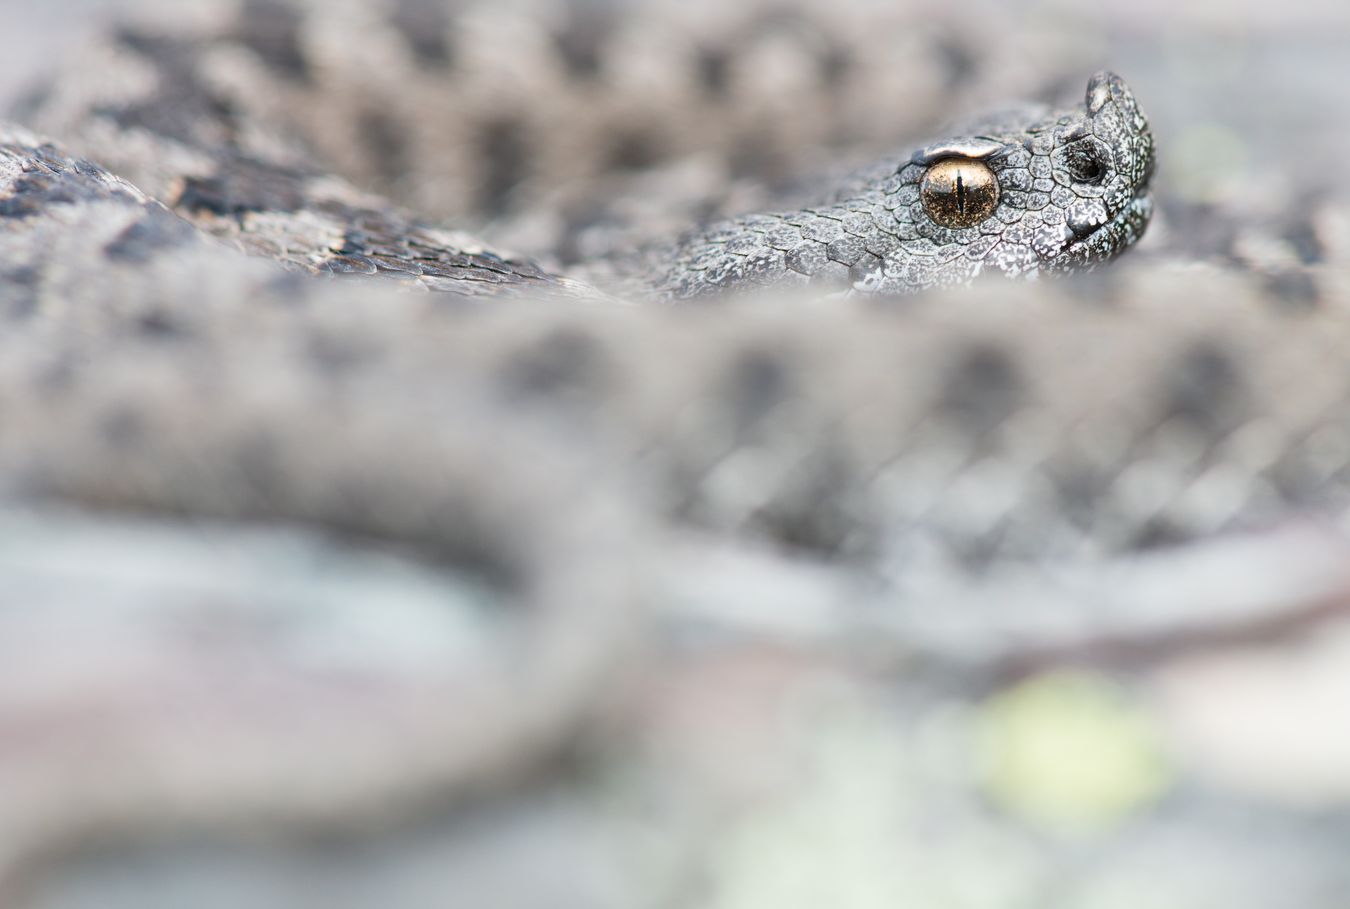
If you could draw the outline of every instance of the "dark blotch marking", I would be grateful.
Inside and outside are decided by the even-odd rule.
[[[20,220],[43,215],[51,206],[104,201],[112,201],[140,207],[141,201],[123,189],[105,182],[105,173],[87,161],[62,157],[50,146],[35,148],[10,145],[10,149],[34,162],[40,167],[16,179],[7,195],[0,197],[0,218]]]
[[[1098,517],[1102,500],[1114,477],[1109,471],[1104,475],[1078,462],[1066,463],[1053,460],[1046,465],[1045,474],[1052,483],[1059,514],[1072,526],[1086,532],[1092,528]]]
[[[135,326],[141,336],[155,340],[169,341],[187,337],[189,333],[183,323],[172,314],[162,311],[155,311],[143,315],[136,321]]]
[[[1128,542],[1126,550],[1137,552],[1160,551],[1176,547],[1190,541],[1194,535],[1188,533],[1175,523],[1163,517],[1158,517],[1149,521],[1141,527]]]
[[[504,386],[509,396],[515,398],[557,400],[562,399],[592,399],[602,390],[605,372],[603,350],[595,339],[575,329],[556,329],[507,360],[503,374]]]
[[[123,28],[115,33],[113,37],[116,44],[152,62],[157,62],[180,57],[182,44],[163,36],[155,35],[130,28]]]
[[[663,155],[661,142],[652,133],[633,131],[620,134],[614,142],[607,158],[609,169],[619,171],[635,171],[651,167],[660,161]]]
[[[276,168],[243,157],[227,162],[216,176],[186,178],[179,194],[172,202],[172,207],[190,212],[209,212],[223,216],[235,216],[252,211],[275,211],[290,212],[298,210],[307,204],[302,185],[304,175]]]
[[[162,217],[150,217],[132,224],[105,247],[104,252],[109,259],[129,263],[143,263],[149,261],[155,254],[192,243],[194,232],[191,226],[160,211]]]
[[[734,425],[738,431],[746,431],[761,421],[789,398],[792,388],[791,374],[779,352],[760,349],[753,349],[743,352],[732,365],[724,394]]]
[[[1234,221],[1212,204],[1196,204],[1184,203],[1165,195],[1157,201],[1169,226],[1169,237],[1178,251],[1200,258],[1232,258],[1236,236]]]
[[[528,135],[524,125],[516,120],[504,119],[486,124],[481,133],[479,156],[483,163],[484,173],[479,185],[478,203],[481,210],[496,215],[506,210],[510,193],[523,177],[530,160]]]
[[[1278,305],[1295,310],[1310,310],[1318,307],[1320,300],[1319,288],[1313,275],[1306,271],[1298,269],[1275,272],[1265,277],[1265,285],[1268,293]]]
[[[1325,248],[1312,223],[1307,220],[1301,220],[1289,227],[1285,233],[1285,238],[1294,249],[1302,264],[1309,265],[1322,262],[1325,257]]]
[[[54,84],[48,83],[32,87],[22,92],[14,103],[9,116],[16,121],[22,123],[35,121],[51,99],[55,88]]]
[[[840,559],[851,553],[857,555],[860,548],[858,537],[859,509],[853,492],[856,488],[857,466],[853,459],[836,444],[823,439],[820,449],[795,470],[788,486],[780,490],[768,507],[753,514],[748,523],[753,532],[787,548],[833,559]]]
[[[194,42],[147,34],[132,30],[123,30],[115,36],[121,46],[146,60],[159,73],[158,89],[154,95],[142,102],[120,106],[107,105],[96,108],[93,113],[110,119],[122,129],[141,129],[194,146],[211,146],[223,140],[232,140],[237,131],[236,114],[233,103],[209,89],[199,77],[196,65],[202,48]]]
[[[372,109],[365,112],[360,118],[361,134],[369,152],[373,170],[385,184],[391,186],[397,184],[403,176],[411,171],[411,157],[403,136],[403,131],[391,115],[384,111]]]
[[[36,287],[42,279],[42,270],[32,264],[8,268],[0,274],[0,286],[11,288],[20,287]],[[8,316],[20,318],[25,318],[32,314],[32,310],[25,303],[18,306],[11,306],[7,311]]]
[[[199,93],[182,90],[165,90],[149,102],[122,107],[100,106],[93,111],[96,115],[106,117],[123,129],[140,129],[198,147],[209,145],[208,130],[215,125],[225,126],[227,133],[233,136],[234,110],[230,103],[203,90]]]
[[[947,37],[936,42],[936,49],[946,69],[948,88],[954,88],[965,84],[971,80],[977,72],[979,57],[968,47],[951,37]]]
[[[1240,373],[1228,351],[1214,341],[1202,340],[1187,349],[1166,375],[1163,401],[1164,419],[1178,419],[1209,432],[1230,430],[1241,416],[1246,398]]]
[[[247,0],[241,12],[236,38],[242,44],[254,52],[269,68],[295,81],[308,82],[311,77],[310,66],[303,52],[301,40],[302,17],[294,8],[280,0]]]
[[[43,209],[53,204],[72,204],[77,201],[76,195],[63,186],[56,177],[45,174],[31,174],[19,178],[13,185],[11,194],[0,199],[0,218],[23,220],[42,213]]]
[[[578,79],[593,79],[603,70],[604,50],[614,31],[616,10],[615,5],[607,0],[576,0],[566,6],[566,18],[552,36],[555,47],[569,74]]]
[[[826,89],[832,92],[837,92],[843,88],[854,65],[854,59],[851,51],[844,46],[831,45],[822,50],[818,58],[818,63],[822,83]]]
[[[708,97],[718,99],[724,98],[729,94],[731,54],[727,49],[719,47],[706,47],[699,50],[696,63],[699,81],[704,93]]]
[[[1014,414],[1024,401],[1024,389],[1015,364],[1005,351],[994,345],[982,344],[968,349],[959,356],[954,367],[948,375],[940,394],[940,410],[968,431],[979,433],[993,430]]]
[[[455,53],[450,37],[452,22],[444,2],[440,0],[398,0],[389,21],[407,43],[419,62],[428,67],[451,68],[455,61]]]
[[[564,207],[563,213],[564,224],[554,253],[564,266],[576,265],[586,260],[588,255],[583,239],[587,231],[593,228],[617,224],[608,208],[602,200],[592,198],[579,201]]]

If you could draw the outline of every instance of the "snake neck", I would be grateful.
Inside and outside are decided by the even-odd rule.
[[[705,296],[736,287],[781,287],[804,286],[837,291],[880,284],[888,274],[906,273],[913,259],[905,245],[920,238],[895,196],[873,189],[850,196],[846,200],[789,213],[758,214],[727,221],[687,237],[664,252],[664,266],[657,270],[653,289],[661,297],[678,300]]]

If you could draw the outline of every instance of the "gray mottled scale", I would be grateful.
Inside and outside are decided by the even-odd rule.
[[[1141,235],[1153,208],[1148,194],[1154,147],[1147,123],[1126,85],[1115,74],[1101,73],[1089,80],[1084,103],[1076,110],[1047,117],[1038,111],[1013,124],[1010,114],[999,115],[997,132],[978,122],[968,127],[969,135],[928,144],[889,170],[873,166],[870,184],[831,206],[781,215],[808,242],[822,243],[826,260],[853,268],[869,253],[880,260],[861,269],[853,289],[867,292],[910,293],[966,281],[987,269],[1015,276],[1086,268],[1119,254]],[[780,227],[767,237],[759,215],[695,232],[669,251],[647,278],[658,295],[676,299],[734,290],[745,269],[707,264],[709,248],[743,260],[765,243],[779,249],[794,238]],[[819,253],[792,248],[776,275],[781,279],[820,274]],[[978,212],[966,207],[981,179],[997,200]],[[936,170],[960,169],[954,184],[930,189]],[[774,280],[761,256],[753,270],[757,285]]]

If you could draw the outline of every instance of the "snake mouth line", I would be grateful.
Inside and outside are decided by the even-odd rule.
[[[1153,211],[1153,203],[1150,193],[1144,192],[1134,197],[1118,214],[1087,236],[1070,244],[1049,263],[1049,268],[1056,271],[1091,263],[1107,261],[1130,247],[1142,236],[1150,221]]]

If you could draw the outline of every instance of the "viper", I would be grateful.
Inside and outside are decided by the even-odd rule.
[[[993,850],[1036,870],[998,878],[1000,904],[1040,904],[1058,886],[1076,906],[1155,897],[1263,907],[1271,890],[1310,907],[1343,880],[1344,852],[1325,818],[1262,803],[1260,825],[1233,825],[1257,801],[1197,754],[1167,782],[1145,731],[1166,725],[1149,711],[1173,666],[1264,635],[1317,633],[1344,617],[1350,508],[1350,323],[1341,304],[1350,252],[1340,188],[1315,167],[1245,182],[1220,208],[1184,203],[1154,162],[1205,176],[1149,124],[1130,87],[1089,59],[1096,45],[1057,15],[1034,29],[1002,6],[887,3],[346,0],[163,2],[99,38],[17,102],[0,141],[0,727],[30,730],[0,748],[0,903],[116,906],[120,866],[142,892],[173,893],[183,855],[163,845],[166,831],[199,846],[205,881],[305,881],[340,842],[359,873],[424,847],[436,874],[461,868],[427,821],[510,825],[499,881],[551,906],[559,888],[518,873],[572,849],[621,906],[739,884],[727,859],[768,847],[727,825],[770,775],[698,750],[839,696],[867,721],[809,727],[826,770],[861,747],[877,774],[846,773],[845,797],[791,801],[784,830],[837,829],[826,806],[887,806],[880,866],[897,906],[981,875]],[[1091,870],[1057,838],[1023,833],[1046,819],[949,755],[989,710],[1048,737],[1083,719],[1109,743],[1091,770],[1129,758],[1101,810],[1116,830]],[[615,868],[645,867],[633,829],[651,830],[671,858],[668,887],[629,886]],[[844,838],[842,870],[820,892],[845,892],[872,846]],[[792,764],[807,746],[773,732],[747,750]],[[1211,865],[1173,854],[1186,839],[1227,844]],[[1046,669],[1049,687],[1002,691]],[[981,115],[995,98],[1034,99]],[[353,905],[388,904],[354,887]],[[1053,776],[1051,796],[1082,779]]]

